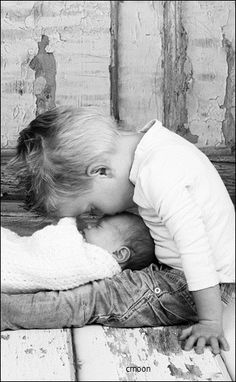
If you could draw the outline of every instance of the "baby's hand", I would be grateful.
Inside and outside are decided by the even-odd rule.
[[[183,349],[187,351],[192,349],[195,344],[196,344],[195,350],[197,354],[203,354],[205,345],[210,345],[214,354],[220,354],[220,348],[226,351],[230,349],[227,341],[224,336],[222,328],[219,324],[211,321],[198,321],[200,322],[190,327],[183,330],[179,340],[187,340]]]

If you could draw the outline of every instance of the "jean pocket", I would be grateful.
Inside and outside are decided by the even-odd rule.
[[[166,321],[165,313],[163,313],[162,309],[157,310],[153,308],[153,293],[151,289],[150,289],[145,292],[145,294],[134,304],[121,316],[112,316],[112,315],[107,318],[106,322],[103,322],[104,325],[115,327],[125,327],[129,328],[140,327],[151,327],[167,325],[169,324]]]
[[[197,322],[198,320],[197,312],[194,304],[189,304],[189,296],[185,297],[184,295],[185,291],[184,292],[172,294],[168,293],[163,293],[159,298],[159,303],[162,309],[165,314],[166,319],[169,323],[169,325],[174,325],[185,324],[191,322]]]

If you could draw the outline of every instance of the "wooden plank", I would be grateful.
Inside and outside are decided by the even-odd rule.
[[[11,165],[11,161],[14,156],[16,152],[15,150],[1,150],[1,198],[5,199],[6,200],[19,199],[23,199],[25,195],[25,193],[23,189],[18,187],[18,181],[16,177],[16,172],[15,168]]]
[[[119,1],[119,8],[118,52],[119,57],[118,78],[118,89],[120,125],[126,129],[131,129],[135,130],[142,127],[151,119],[157,118],[162,122],[163,106],[163,62],[162,44],[163,8],[163,2],[159,1]]]
[[[38,230],[53,222],[53,220],[25,210],[23,200],[17,200],[19,201],[12,200],[14,201],[1,201],[1,226],[12,230],[20,235],[28,236],[37,230]]]
[[[220,146],[225,145],[234,150],[235,144],[235,51],[235,3],[232,1],[220,2],[222,1],[208,1],[204,2],[198,1],[182,1],[182,22],[187,38],[186,57],[185,68],[189,68],[190,72],[187,91],[188,127],[191,132],[197,136],[199,146]]]
[[[185,62],[187,58],[186,54],[187,44],[187,36],[182,24],[182,1],[164,1],[163,10],[163,62],[164,76],[163,87],[164,85],[163,94],[164,101],[163,103],[164,115],[163,122],[166,127],[184,136],[193,143],[197,142],[196,137],[192,136],[186,127],[187,123],[187,116],[186,95],[188,88],[188,74],[186,71]]]
[[[110,62],[110,6],[109,1],[74,1],[70,2],[46,1],[37,2],[19,1],[1,1],[2,60],[1,91],[2,147],[14,147],[20,130],[35,118],[36,100],[34,94],[44,88],[45,79],[41,75],[39,80],[35,81],[35,73],[30,63],[37,52],[37,44],[41,38],[41,34],[48,36],[50,44],[46,49],[52,58],[52,52],[56,60],[56,105],[85,106],[92,105],[100,107],[109,113],[110,105],[110,84],[108,67]],[[38,97],[37,102],[43,102],[42,97]],[[47,83],[49,86],[49,79],[47,75]],[[50,92],[48,100],[52,94]]]
[[[13,168],[7,166],[11,158],[13,151],[8,152],[7,150],[2,152],[1,159],[1,188],[2,200],[15,200],[24,199],[24,190],[18,189],[16,177]],[[227,189],[234,204],[235,204],[235,157],[232,155],[220,155],[221,151],[218,156],[216,151],[210,151],[208,155],[209,158],[219,173]],[[203,148],[202,150],[204,153],[205,151]],[[206,155],[208,152],[206,150]]]
[[[41,216],[33,212],[26,211],[22,200],[17,201],[13,200],[14,201],[1,201],[1,226],[9,229],[21,235],[28,236],[32,234],[36,231],[44,227],[49,224],[55,223],[56,219],[52,219]],[[77,225],[78,229],[83,229],[86,224],[93,224],[97,221],[98,217],[96,216],[89,216],[85,214],[77,218]]]
[[[76,361],[78,377],[80,381],[86,381],[90,380],[97,381],[176,381],[231,381],[230,377],[224,365],[220,364],[207,347],[203,355],[197,355],[194,350],[187,352],[182,350],[178,337],[180,331],[180,327],[139,328],[129,329],[113,328],[97,326],[88,326],[83,328],[73,330],[73,334],[76,356]]]
[[[73,356],[71,336],[70,330],[57,329],[55,330],[32,330],[6,331],[1,333],[1,381],[74,381],[76,380],[73,362]]]
[[[119,122],[119,113],[118,92],[118,69],[119,65],[118,58],[119,58],[118,51],[118,28],[119,22],[118,24],[119,10],[119,1],[110,1],[111,27],[110,25],[111,41],[111,60],[109,70],[110,68],[110,107],[111,115]]]

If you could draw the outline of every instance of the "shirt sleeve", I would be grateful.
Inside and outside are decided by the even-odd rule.
[[[215,268],[213,256],[202,211],[194,196],[192,180],[185,170],[184,165],[178,158],[172,157],[164,162],[150,166],[144,171],[143,184],[147,198],[159,217],[167,228],[178,249],[184,271],[190,291],[201,290],[218,284],[218,276]]]

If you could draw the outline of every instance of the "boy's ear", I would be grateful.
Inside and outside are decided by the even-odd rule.
[[[122,246],[117,250],[113,252],[113,256],[119,264],[121,264],[126,263],[129,259],[131,255],[131,252],[129,248],[125,246]]]
[[[89,165],[86,170],[86,174],[90,177],[100,176],[105,177],[111,177],[112,175],[111,169],[106,165],[104,164],[97,164],[93,163]]]

